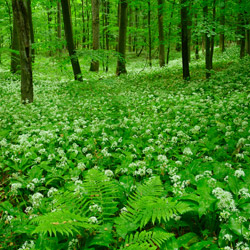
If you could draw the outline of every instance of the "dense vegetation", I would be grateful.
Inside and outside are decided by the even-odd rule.
[[[127,69],[134,69],[133,73],[117,77],[104,73],[86,73],[83,84],[72,80],[69,64],[63,63],[63,68],[51,58],[38,57],[34,67],[34,90],[36,98],[33,104],[21,105],[19,96],[20,80],[18,75],[10,75],[9,70],[9,62],[6,57],[1,68],[0,103],[0,190],[1,194],[0,213],[0,249],[172,249],[188,249],[192,250],[213,249],[231,249],[248,250],[250,243],[250,171],[249,167],[250,139],[249,109],[250,95],[250,58],[238,59],[239,49],[233,46],[222,54],[216,50],[214,69],[210,81],[204,79],[204,58],[190,63],[194,78],[188,82],[181,80],[181,62],[179,55],[166,67],[145,68],[145,60],[134,58],[128,62]]]

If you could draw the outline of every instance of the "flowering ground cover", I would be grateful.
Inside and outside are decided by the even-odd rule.
[[[249,109],[250,97],[250,58],[238,61],[235,55],[235,47],[215,59],[215,72],[210,81],[203,80],[202,61],[192,62],[193,80],[186,82],[181,81],[181,60],[172,61],[169,66],[163,69],[156,68],[119,77],[103,74],[87,76],[84,83],[71,82],[65,74],[61,76],[49,76],[44,72],[37,71],[35,78],[35,103],[28,105],[20,104],[19,90],[20,82],[17,78],[10,75],[5,68],[1,68],[0,105],[0,249],[128,249],[168,249],[175,250],[180,249],[201,250],[205,249],[248,250],[250,245],[250,123],[250,113]],[[129,68],[138,68],[134,63]]]

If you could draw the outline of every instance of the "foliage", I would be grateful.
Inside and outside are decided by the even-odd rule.
[[[128,64],[128,70],[135,71],[119,78],[106,74],[87,74],[83,83],[70,81],[68,61],[63,63],[64,68],[57,64],[57,59],[38,57],[34,67],[35,103],[28,105],[20,105],[19,75],[11,76],[8,69],[9,61],[5,58],[4,63],[1,67],[0,106],[0,244],[2,249],[186,249],[202,250],[209,249],[249,249],[250,208],[249,135],[249,78],[249,58],[238,61],[238,49],[233,46],[221,55],[216,48],[215,53],[214,71],[209,81],[204,81],[203,58],[191,63],[192,80],[188,83],[181,81],[181,59],[172,60],[168,67],[148,69],[140,58],[133,58]]]

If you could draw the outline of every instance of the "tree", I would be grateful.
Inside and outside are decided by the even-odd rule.
[[[71,62],[74,74],[74,76],[75,80],[82,81],[82,75],[79,63],[78,58],[76,54],[73,38],[72,24],[70,11],[70,7],[69,0],[61,0],[62,9],[63,15],[64,27],[67,44],[67,46]]]
[[[120,7],[119,29],[118,48],[118,54],[119,52],[117,63],[116,74],[119,76],[121,74],[127,73],[126,68],[125,58],[126,52],[126,42],[127,24],[128,18],[127,13],[128,5],[127,0],[121,0]]]
[[[30,28],[30,24],[28,14],[28,5],[27,0],[12,0],[13,11],[15,18],[17,26],[18,33],[19,39],[19,47],[21,67],[21,99],[22,103],[33,103],[33,89],[32,66],[32,60],[31,47]]]
[[[209,31],[208,24],[208,4],[206,1],[204,4],[203,11],[204,19],[205,33],[205,48],[206,52],[205,56],[206,72],[206,78],[209,79],[211,75],[211,74],[210,70],[212,69],[211,60],[211,43]]]
[[[35,43],[34,32],[33,26],[32,15],[31,0],[27,0],[28,12],[28,17],[30,26],[30,30],[31,44],[32,46]],[[32,62],[36,61],[35,60],[35,51],[33,47],[31,48],[32,58]]]
[[[183,74],[183,79],[187,80],[190,78],[189,65],[189,48],[188,50],[189,45],[188,38],[189,38],[188,31],[188,13],[187,0],[181,0],[181,34],[182,40],[181,38],[182,44],[182,56]]]
[[[151,0],[148,0],[148,36],[149,52],[149,66],[152,67],[152,42],[151,27]]]
[[[100,23],[99,16],[99,0],[92,0],[92,26],[93,44],[93,50],[98,50],[99,48],[99,32],[100,28],[99,27]],[[93,59],[91,63],[90,70],[91,71],[99,71],[99,61],[95,59]]]
[[[11,57],[11,66],[10,70],[14,75],[19,69],[20,71],[20,63],[19,46],[18,29],[17,27],[18,23],[17,25],[16,15],[13,15],[13,19],[12,38],[11,50],[12,48]],[[12,1],[12,6],[13,12],[14,14],[14,1]]]
[[[163,15],[164,11],[164,0],[158,0],[158,21],[159,39],[159,61],[160,67],[166,66],[165,65],[165,54],[164,37],[164,25],[163,27],[164,19],[163,21],[164,17]]]
[[[221,52],[224,52],[225,50],[225,33],[224,35],[225,31],[224,33],[225,25],[225,12],[226,0],[223,0],[221,8],[220,21],[220,25],[222,26],[222,30],[220,34],[220,44]]]

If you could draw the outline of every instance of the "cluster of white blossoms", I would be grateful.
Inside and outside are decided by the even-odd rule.
[[[71,239],[73,240],[69,241],[68,248],[67,250],[72,250],[76,249],[78,241],[78,239]]]
[[[96,212],[101,213],[102,211],[102,207],[96,204],[92,204],[94,205],[90,205],[89,208],[90,211],[96,213]]]
[[[98,224],[98,219],[94,216],[93,216],[89,218],[88,221],[89,223],[94,224]]]
[[[59,190],[53,187],[51,187],[48,192],[47,195],[47,197],[52,197],[54,194],[55,193]]]
[[[17,249],[19,250],[30,250],[35,249],[35,245],[34,241],[25,241],[23,245],[21,246],[22,247]]]
[[[241,198],[245,199],[250,198],[250,194],[248,189],[247,188],[243,188],[239,190],[239,193],[238,193]]]
[[[193,153],[189,147],[185,147],[187,148],[184,148],[183,153],[184,155],[189,156],[193,155]]]
[[[231,193],[222,189],[223,188],[217,187],[212,192],[212,193],[218,200],[218,206],[219,210],[224,210],[233,212],[238,211],[236,207],[235,202]]]
[[[104,171],[104,174],[108,177],[113,177],[114,175],[113,171],[108,169]]]
[[[18,190],[19,189],[22,187],[22,184],[20,183],[15,183],[11,184],[11,190],[15,196],[16,194],[17,196]]]
[[[46,178],[41,178],[40,180],[37,178],[33,178],[31,182],[27,184],[26,188],[32,191],[34,191],[36,186],[36,184],[40,184],[44,183],[45,179]]]
[[[240,168],[239,169],[235,171],[234,176],[238,177],[236,178],[244,177],[245,176],[245,172]]]
[[[39,207],[44,196],[40,193],[38,192],[30,196],[30,200],[31,202],[33,207]]]

